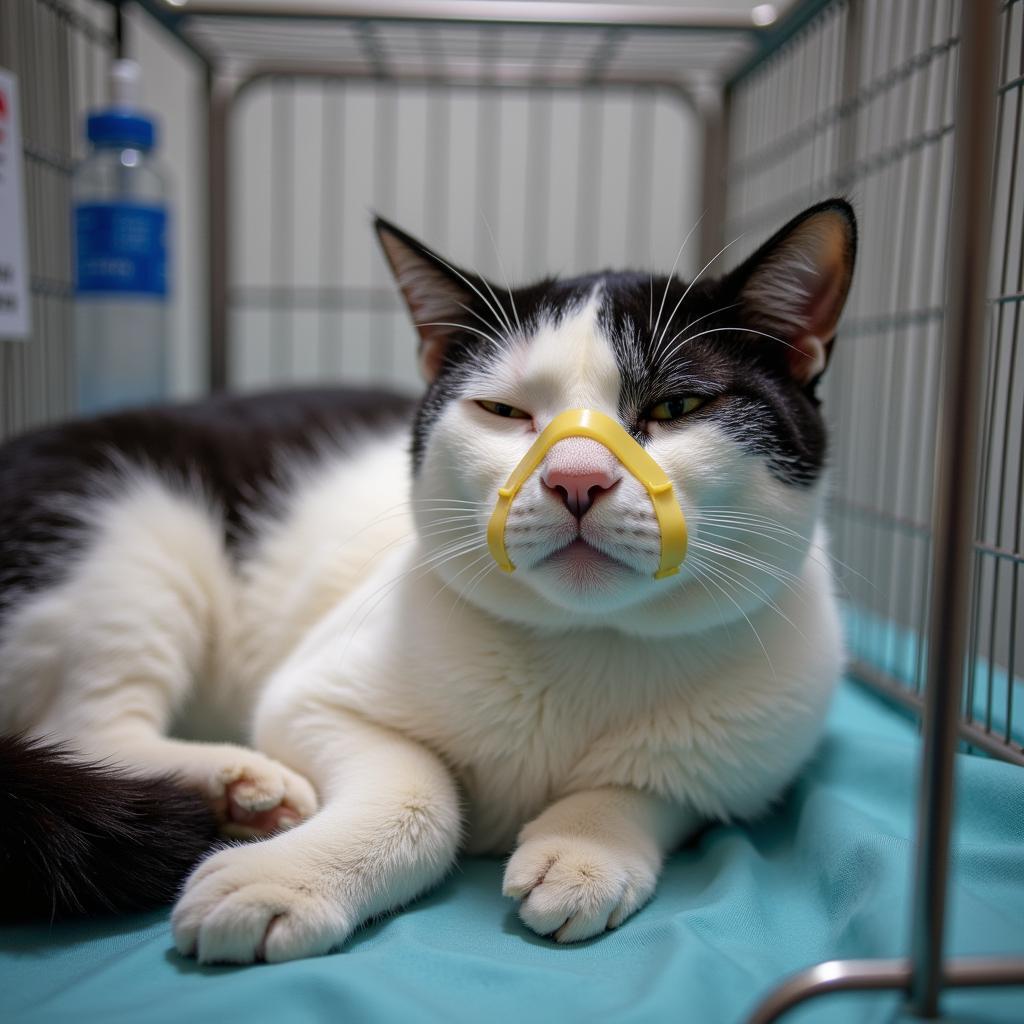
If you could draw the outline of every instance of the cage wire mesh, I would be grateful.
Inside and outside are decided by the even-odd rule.
[[[952,164],[959,12],[952,0],[833,2],[777,53],[732,84],[727,236],[747,233],[756,238],[815,199],[840,192],[853,199],[862,220],[858,271],[824,388],[825,411],[833,429],[831,512],[833,546],[842,588],[848,595],[848,639],[856,673],[906,704],[918,707],[924,682],[931,506]],[[1022,3],[1003,4],[993,242],[993,272],[980,504],[962,735],[975,745],[1024,763],[1021,661],[1024,656],[1020,567],[1024,542],[1024,367],[1021,360],[1022,220],[1018,173],[1021,144]]]
[[[370,229],[373,209],[436,247],[447,258],[486,275],[498,284],[628,264],[641,268],[670,265],[682,239],[699,218],[700,124],[693,109],[675,90],[646,86],[554,88],[540,84],[520,88],[302,79],[275,76],[258,81],[243,97],[235,119],[233,196],[234,212],[231,350],[231,386],[245,389],[280,382],[340,379],[419,390],[415,336]],[[691,245],[679,261],[683,272],[692,271],[697,246]],[[482,34],[480,47],[495,45]]]
[[[82,114],[103,98],[107,66],[115,52],[113,9],[104,4],[72,3],[65,0],[4,0],[0,5],[0,65],[14,72],[19,78],[24,165],[24,186],[27,211],[32,334],[27,340],[0,340],[0,439],[69,414],[73,405],[71,332],[73,283],[71,279],[70,194],[72,168],[81,153],[79,135]]]

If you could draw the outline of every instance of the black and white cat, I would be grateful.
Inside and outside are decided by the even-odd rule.
[[[16,440],[0,452],[0,731],[27,737],[3,747],[10,794],[31,792],[36,818],[6,802],[3,817],[77,877],[51,870],[46,897],[58,911],[104,902],[104,878],[120,872],[115,905],[142,903],[194,856],[203,817],[173,802],[170,782],[145,791],[131,776],[172,775],[205,798],[226,833],[267,837],[211,853],[188,878],[172,917],[177,948],[206,962],[278,961],[330,951],[367,919],[414,899],[449,871],[458,852],[510,852],[503,888],[533,931],[569,943],[617,926],[652,896],[663,856],[704,823],[764,814],[813,750],[844,657],[821,528],[825,431],[815,392],[851,281],[857,232],[849,204],[832,199],[797,216],[739,268],[716,282],[608,272],[507,290],[457,268],[382,220],[377,233],[418,328],[427,392],[414,412],[392,396],[325,391],[214,400],[196,406],[135,412],[50,429]],[[513,505],[505,534],[516,573],[499,572],[484,537],[496,493],[546,422],[570,408],[594,408],[616,418],[670,475],[690,528],[690,552],[678,576],[657,580],[660,532],[647,492],[599,442],[574,437],[556,444]],[[131,775],[85,765],[35,745],[38,737],[127,768]],[[134,875],[126,850],[141,837],[151,859]],[[67,813],[39,833],[50,800]]]

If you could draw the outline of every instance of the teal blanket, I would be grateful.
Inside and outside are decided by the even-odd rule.
[[[242,968],[201,968],[173,952],[167,912],[110,921],[0,930],[0,1020],[7,1022],[101,1022],[105,1024],[272,1022],[464,1022],[470,1024],[675,1021],[702,1024],[739,1021],[782,976],[825,958],[902,955],[906,949],[918,745],[912,725],[849,684],[833,707],[826,738],[816,758],[774,817],[751,827],[713,828],[668,862],[655,900],[617,932],[572,947],[558,947],[527,932],[500,894],[501,864],[494,860],[467,860],[442,887],[401,914],[362,929],[338,954],[313,960]],[[1024,770],[983,758],[959,758],[959,795],[950,947],[956,954],[1024,954]],[[884,1022],[892,1020],[896,996],[859,994],[828,997],[790,1015],[786,1021]],[[1024,988],[951,994],[948,1009],[976,1021],[1024,1022]]]

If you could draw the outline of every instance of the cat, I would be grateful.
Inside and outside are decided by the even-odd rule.
[[[33,808],[54,800],[69,816],[44,839],[33,816],[1,812],[68,868],[28,865],[54,912],[165,899],[212,830],[260,840],[212,850],[188,876],[171,916],[176,949],[203,962],[282,961],[336,950],[366,920],[404,905],[437,884],[461,852],[509,854],[502,885],[528,929],[565,943],[618,927],[653,895],[663,857],[707,823],[755,818],[771,808],[815,748],[844,656],[822,525],[827,434],[817,394],[852,278],[856,247],[855,213],[843,198],[808,208],[720,280],[608,272],[508,289],[460,268],[379,218],[377,235],[418,331],[426,392],[414,408],[390,394],[326,391],[216,398],[193,406],[134,411],[52,428],[13,441],[0,455],[4,509],[0,532],[0,730],[11,791],[38,784]],[[485,528],[499,488],[547,421],[570,408],[594,408],[616,418],[671,477],[690,530],[690,550],[677,576],[655,580],[661,537],[648,493],[600,442],[573,436],[554,445],[513,504],[505,538],[517,571],[502,573],[486,549]],[[131,842],[150,850],[146,873],[125,867]],[[106,897],[104,877],[120,872],[116,894]]]

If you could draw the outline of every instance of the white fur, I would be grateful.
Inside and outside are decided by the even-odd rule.
[[[544,560],[576,530],[571,515],[534,475],[513,505],[507,538],[517,573],[500,574],[486,552],[482,533],[497,489],[547,420],[565,408],[590,406],[615,415],[619,383],[610,348],[597,327],[595,297],[560,324],[546,325],[530,346],[510,347],[497,371],[472,381],[435,424],[423,466],[410,495],[404,437],[369,443],[354,457],[325,456],[299,473],[279,516],[267,521],[237,572],[223,552],[216,515],[195,495],[143,474],[94,508],[95,538],[65,582],[31,599],[9,621],[0,649],[0,725],[56,734],[142,769],[174,768],[203,787],[232,822],[273,811],[272,826],[308,819],[259,843],[214,854],[195,871],[173,915],[177,948],[204,961],[284,960],[336,948],[363,920],[413,899],[448,871],[460,847],[477,852],[512,851],[503,886],[529,927],[564,942],[581,939],[618,925],[652,895],[663,856],[703,821],[747,818],[765,813],[812,750],[841,664],[840,636],[828,573],[820,562],[819,490],[786,487],[711,424],[654,434],[649,449],[674,480],[691,528],[691,554],[677,578],[655,581],[659,536],[647,493],[627,474],[582,520],[585,538],[619,562],[582,575]],[[751,509],[792,532],[716,530],[712,509]],[[475,404],[482,397],[529,409],[533,422],[495,417]],[[751,557],[779,567],[771,573],[735,559]],[[243,738],[260,753],[225,744]],[[164,738],[174,720],[181,739]]]

